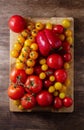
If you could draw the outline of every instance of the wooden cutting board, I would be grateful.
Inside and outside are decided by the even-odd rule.
[[[58,110],[54,109],[51,107],[46,107],[42,108],[40,107],[36,107],[31,110],[22,110],[18,109],[18,108],[15,104],[14,106],[13,100],[10,99],[10,111],[15,112],[24,112],[39,111],[43,111],[58,112],[73,112],[74,108],[74,104],[73,102],[73,105],[71,107],[67,108],[64,107]],[[71,98],[72,96],[72,98],[74,103],[74,43],[72,45],[71,51],[72,55],[72,60],[70,64],[70,69],[68,70],[68,74],[71,81],[71,83],[68,89],[67,93]],[[73,32],[73,36],[72,36],[73,38],[74,39],[74,19],[72,17],[68,17],[64,18],[63,16],[63,18],[59,17],[54,17],[50,18],[27,18],[30,19],[36,22],[37,21],[41,21],[42,23],[51,22],[53,24],[61,24],[61,21],[64,19],[69,19],[71,22],[71,28],[70,28]],[[14,43],[17,39],[17,36],[18,34],[11,31],[10,32],[10,51],[12,48]],[[15,62],[14,58],[11,58],[10,56],[10,71],[12,67],[12,66]],[[73,39],[73,42],[75,41]]]

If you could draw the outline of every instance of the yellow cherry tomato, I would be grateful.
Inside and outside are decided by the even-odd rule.
[[[15,65],[16,69],[24,69],[25,65],[25,64],[21,62],[17,62]]]
[[[36,43],[32,43],[30,47],[31,50],[36,51],[38,50],[38,44]]]
[[[29,41],[34,42],[35,42],[35,37],[33,36],[29,36],[28,39]]]
[[[30,32],[26,29],[27,30],[23,30],[21,33],[21,35],[25,38],[27,38],[29,33]]]
[[[21,62],[25,63],[27,59],[26,58],[24,55],[24,54],[21,53],[17,60],[17,63],[20,59]]]
[[[68,29],[65,31],[65,36],[68,36],[66,37],[71,36],[72,36],[72,30]]]
[[[50,93],[53,93],[55,91],[55,87],[54,86],[50,86],[48,89],[49,94]]]
[[[35,28],[33,27],[35,27],[33,22],[31,21],[29,22],[28,23],[28,27],[27,25],[28,30],[31,30]]]
[[[65,35],[64,34],[60,34],[59,37],[60,40],[63,41],[65,40]]]
[[[70,43],[72,45],[73,44],[73,40],[72,36],[68,36],[66,39],[66,41]]]
[[[31,32],[32,36],[36,37],[38,32],[38,30],[37,29],[33,29]]]
[[[20,104],[20,100],[13,100],[13,104],[17,106],[21,105]]]
[[[42,30],[44,26],[41,22],[37,22],[35,25],[36,29],[38,30]]]
[[[38,62],[42,65],[46,63],[46,59],[44,58],[43,58]]]
[[[30,52],[30,48],[26,46],[25,45],[22,49],[21,53],[27,58],[28,57]]]
[[[67,87],[70,86],[71,82],[71,81],[68,77],[64,83],[66,87],[67,85]]]
[[[32,59],[36,60],[38,57],[38,52],[34,51],[31,51],[29,55],[31,59]]]
[[[29,39],[26,39],[24,45],[25,46],[30,47],[32,43]]]
[[[22,44],[20,45],[24,45],[25,39],[22,35],[19,35],[17,39],[18,42]]]
[[[62,92],[59,94],[59,98],[62,99],[64,99],[66,95],[64,94],[66,93]]]
[[[64,69],[69,69],[70,68],[70,64],[66,62],[64,64]]]
[[[13,49],[12,51],[11,49],[11,57],[16,58],[19,56],[19,52],[17,50]]]
[[[57,81],[54,85],[56,90],[61,90],[62,88],[62,83],[58,82]]]
[[[34,60],[30,58],[26,60],[28,61],[26,62],[28,67],[33,67],[35,64],[35,60]]]
[[[51,75],[49,78],[49,79],[51,82],[55,81],[55,76]]]
[[[21,110],[23,110],[24,109],[21,104],[20,106],[19,104],[18,108]]]
[[[64,19],[62,22],[63,27],[65,28],[69,28],[71,25],[71,23],[69,19]]]
[[[40,79],[45,79],[46,78],[46,74],[43,72],[42,71],[39,75]]]
[[[47,64],[43,64],[41,67],[42,70],[44,71],[48,70],[48,65]]]
[[[18,51],[21,51],[22,47],[21,44],[17,43],[14,44],[14,49]]]
[[[46,28],[48,29],[52,29],[52,24],[49,22],[46,23]]]
[[[34,68],[32,67],[28,67],[30,68],[26,68],[25,72],[27,72],[25,73],[29,75],[33,74],[34,70]]]
[[[55,90],[53,94],[54,96],[58,96],[59,94],[59,92]]]

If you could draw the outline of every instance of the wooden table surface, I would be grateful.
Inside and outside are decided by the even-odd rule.
[[[49,130],[53,129],[54,130],[84,130],[84,0],[74,0],[73,2],[69,0],[0,0],[0,130]],[[7,24],[9,17],[14,14],[18,14],[22,15],[26,17],[30,16],[33,17],[51,17],[55,16],[66,17],[74,17],[75,21],[75,72],[74,76],[75,80],[75,109],[73,113],[48,113],[43,112],[23,113],[13,113],[9,111],[9,102],[7,94],[7,90],[9,82],[9,30]]]

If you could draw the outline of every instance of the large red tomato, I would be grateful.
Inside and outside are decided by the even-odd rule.
[[[61,83],[65,82],[65,81],[67,78],[67,72],[63,69],[58,69],[60,70],[56,70],[54,76],[55,74],[55,78],[57,82],[61,82]]]
[[[22,98],[25,92],[23,87],[22,86],[10,85],[8,89],[8,95],[11,99],[16,100],[21,98],[21,96]]]
[[[52,94],[45,90],[46,91],[41,91],[36,97],[36,98],[38,105],[43,106],[43,107],[51,105],[51,104],[53,100],[53,98]]]
[[[35,97],[31,94],[25,94],[21,99],[21,103],[22,107],[26,109],[30,109],[34,107],[36,105],[36,101]]]
[[[24,18],[23,17],[18,15],[15,15],[11,17],[10,18],[8,22],[9,28],[13,31],[17,33],[18,33],[24,30],[26,26],[26,22]]]
[[[57,54],[50,54],[52,55],[48,56],[47,61],[48,66],[53,69],[58,69],[62,68],[63,64],[63,60],[61,56]]]
[[[42,90],[42,81],[38,76],[32,75],[30,76],[28,76],[28,77],[25,84],[25,90],[28,92],[37,93]]]
[[[26,76],[25,70],[19,69],[14,68],[14,70],[13,68],[10,74],[10,80],[14,83],[25,83],[25,82],[27,78],[27,74]]]

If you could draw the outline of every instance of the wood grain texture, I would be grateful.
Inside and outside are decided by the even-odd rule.
[[[84,0],[74,0],[73,2],[69,0],[41,0],[17,0],[19,1],[11,0],[0,0],[0,129],[3,130],[52,130],[50,129],[57,130],[69,130],[73,129],[80,130],[84,130]],[[58,114],[41,112],[37,113],[38,112],[32,113],[13,113],[9,112],[9,102],[7,94],[7,89],[9,82],[9,30],[7,24],[9,17],[14,14],[19,14],[24,16],[41,17],[52,17],[56,16],[65,17],[70,17],[70,16],[75,18],[75,109],[74,113],[70,114]]]

